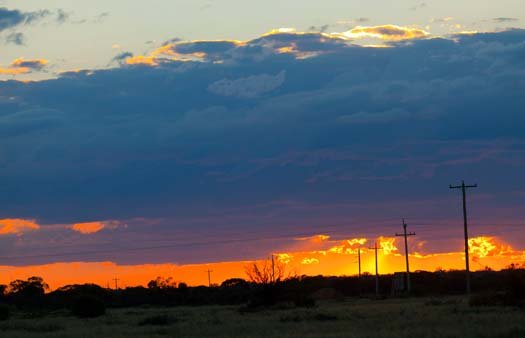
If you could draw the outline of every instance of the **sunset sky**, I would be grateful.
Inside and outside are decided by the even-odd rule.
[[[524,0],[326,1],[154,0],[149,2],[44,0],[0,1],[0,284],[38,274],[55,287],[71,283],[95,282],[103,285],[118,276],[124,285],[144,284],[160,275],[193,284],[207,284],[206,270],[212,268],[214,281],[244,276],[245,265],[275,255],[295,274],[356,275],[356,249],[361,243],[365,270],[372,272],[373,255],[367,248],[377,241],[387,249],[381,252],[380,272],[387,273],[404,270],[403,243],[394,234],[402,230],[402,218],[417,235],[409,239],[413,269],[463,269],[463,228],[460,190],[450,190],[448,184],[477,183],[480,187],[468,190],[468,199],[473,269],[500,268],[525,261],[525,12]]]

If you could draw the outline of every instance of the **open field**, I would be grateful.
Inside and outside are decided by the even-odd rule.
[[[379,301],[365,300],[349,300],[338,302],[325,302],[314,308],[308,309],[288,308],[284,307],[249,313],[240,313],[237,306],[180,307],[174,308],[150,308],[146,307],[117,309],[110,309],[105,316],[88,320],[74,318],[64,311],[56,312],[39,317],[18,312],[8,321],[0,322],[0,336],[5,337],[222,337],[227,338],[274,337],[278,338],[295,337],[327,338],[332,337],[382,337],[386,338],[405,337],[422,338],[429,337],[485,337],[512,338],[525,337],[525,311],[513,308],[481,307],[469,307],[463,298],[445,298],[439,299],[419,298],[417,299],[391,299]]]

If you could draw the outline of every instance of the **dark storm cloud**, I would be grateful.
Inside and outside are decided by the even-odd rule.
[[[27,68],[33,70],[41,70],[45,68],[47,64],[47,60],[37,59],[26,60],[24,59],[16,59],[12,64],[12,66],[19,68]]]
[[[0,197],[1,216],[36,219],[42,224],[134,219],[138,217],[163,219],[155,230],[161,233],[190,228],[213,232],[227,225],[235,229],[340,224],[356,218],[410,216],[421,219],[456,218],[456,195],[451,196],[447,185],[465,177],[481,182],[487,197],[475,201],[473,213],[486,221],[499,217],[521,217],[507,212],[516,202],[506,198],[508,190],[525,190],[522,175],[525,164],[525,96],[525,30],[512,30],[503,32],[455,36],[450,38],[422,39],[393,44],[391,48],[367,48],[320,34],[274,34],[245,43],[194,43],[165,47],[174,52],[213,55],[198,62],[166,59],[162,62],[64,74],[58,79],[27,83],[12,81],[0,83],[0,165],[2,169]],[[137,226],[133,231],[152,232]],[[299,52],[320,52],[305,56]]]
[[[134,54],[130,52],[122,52],[115,56],[111,61],[111,63],[115,62],[120,63],[124,63],[126,59],[130,58],[134,56]]]
[[[23,12],[19,10],[11,10],[4,7],[0,7],[0,31],[15,27],[19,25],[28,24],[32,23],[48,16],[52,14],[49,10],[43,10],[32,12]]]
[[[7,31],[8,33],[4,40],[6,44],[25,45],[26,41],[25,35],[21,32],[14,32],[13,29],[19,29],[21,26],[33,24],[48,19],[60,25],[69,21],[72,14],[61,9],[53,10],[44,9],[30,12],[26,12],[15,9],[9,9],[5,7],[0,7],[0,33]]]

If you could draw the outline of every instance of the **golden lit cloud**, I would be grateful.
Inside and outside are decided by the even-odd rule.
[[[392,237],[380,237],[378,241],[379,246],[383,251],[384,255],[388,255],[392,253],[397,253],[398,249],[395,245],[396,238]]]
[[[30,72],[31,70],[27,68],[1,68],[0,66],[0,75],[13,75],[26,74]]]
[[[284,264],[288,264],[293,258],[294,257],[290,254],[285,253],[283,254],[278,254],[276,255],[279,262],[280,262]]]
[[[270,31],[262,35],[263,37],[268,36],[282,34],[288,34],[297,33],[296,29],[294,28],[276,28],[278,29],[273,29]]]
[[[14,219],[0,219],[0,236],[5,235],[22,235],[22,234],[40,229],[40,227],[34,220]]]
[[[340,33],[341,35],[351,39],[374,38],[389,41],[397,41],[413,39],[419,39],[427,37],[431,34],[421,29],[417,28],[404,27],[395,25],[382,25],[380,26],[358,26],[344,33]]]
[[[253,40],[242,41],[236,40],[204,40],[174,41],[164,44],[146,55],[138,56],[130,56],[124,60],[129,65],[138,65],[159,66],[162,62],[177,61],[197,61],[202,62],[209,61],[217,63],[221,63],[232,57],[236,48],[246,46],[264,47],[264,51],[272,51],[277,54],[290,54],[299,59],[309,58],[330,52],[331,48],[348,46],[352,41],[367,38],[372,38],[387,41],[397,41],[429,37],[429,33],[422,29],[392,25],[371,26],[358,26],[347,32],[335,32],[331,33],[323,32],[302,32],[292,28],[282,28],[274,29]],[[376,44],[368,44],[367,47],[389,47],[388,45]]]
[[[473,260],[479,260],[480,258],[511,255],[514,251],[511,246],[501,242],[495,237],[482,236],[469,239],[469,250],[471,254]]]
[[[314,243],[319,243],[324,242],[330,239],[330,236],[328,235],[324,235],[320,234],[322,235],[318,235],[307,237],[302,237],[296,238],[296,240],[303,241],[308,241]]]
[[[73,224],[70,228],[74,231],[78,232],[82,234],[88,235],[97,233],[105,229],[108,230],[114,230],[122,226],[125,227],[127,226],[118,221],[98,221],[94,222],[90,222]]]
[[[131,65],[143,65],[154,66],[158,65],[157,61],[156,61],[155,57],[147,56],[133,56],[126,59],[126,64]]]
[[[17,58],[19,59],[15,59],[11,64],[10,67],[15,68],[26,68],[39,70],[45,67],[45,66],[50,62],[44,59],[29,59]]]
[[[30,73],[34,71],[40,71],[47,66],[49,62],[44,59],[28,59],[18,58],[13,61],[8,68],[4,68],[0,67],[0,75],[15,75],[26,74]]]
[[[319,264],[319,259],[315,258],[304,258],[301,262],[302,265],[308,265],[315,264]]]
[[[328,253],[342,254],[349,255],[353,254],[357,254],[359,248],[366,244],[367,239],[363,238],[356,238],[354,239],[350,239],[341,241],[339,245],[332,246],[328,250],[324,250],[318,251],[320,254],[325,255]]]
[[[206,45],[220,44],[229,45],[232,47],[237,47],[245,44],[245,42],[236,40],[194,40],[190,41],[178,41],[166,44],[154,50],[145,56],[131,56],[126,59],[126,64],[131,65],[139,65],[158,66],[163,61],[204,61],[209,57],[209,53],[206,52]],[[199,50],[199,46],[202,46],[202,50]]]
[[[105,228],[105,224],[102,222],[89,222],[87,223],[79,223],[75,224],[70,228],[73,230],[82,234],[88,235],[89,234],[93,234],[99,232]]]

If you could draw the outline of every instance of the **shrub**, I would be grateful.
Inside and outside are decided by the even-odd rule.
[[[292,315],[285,315],[280,317],[279,321],[283,323],[292,322],[301,322],[307,319],[304,318],[304,317],[298,314],[294,314]]]
[[[90,296],[82,296],[77,298],[73,305],[72,310],[73,315],[82,318],[93,318],[101,316],[105,314],[106,308],[104,302],[98,298]]]
[[[502,298],[500,294],[493,292],[485,292],[487,293],[483,293],[472,295],[469,300],[469,305],[474,307],[485,306],[501,306],[503,302],[502,303]]]
[[[166,314],[162,314],[164,315],[157,315],[145,318],[138,323],[139,326],[144,326],[148,325],[157,326],[165,326],[169,325],[173,322],[175,322],[174,318]]]
[[[318,313],[312,318],[318,321],[333,321],[338,320],[338,317],[334,315],[330,314],[322,313]]]
[[[308,308],[315,307],[316,305],[316,303],[315,299],[309,296],[302,295],[300,296],[295,298],[294,301],[294,305],[297,307],[303,307]]]
[[[0,321],[4,321],[8,319],[9,319],[10,315],[10,310],[8,306],[4,304],[0,304]]]

